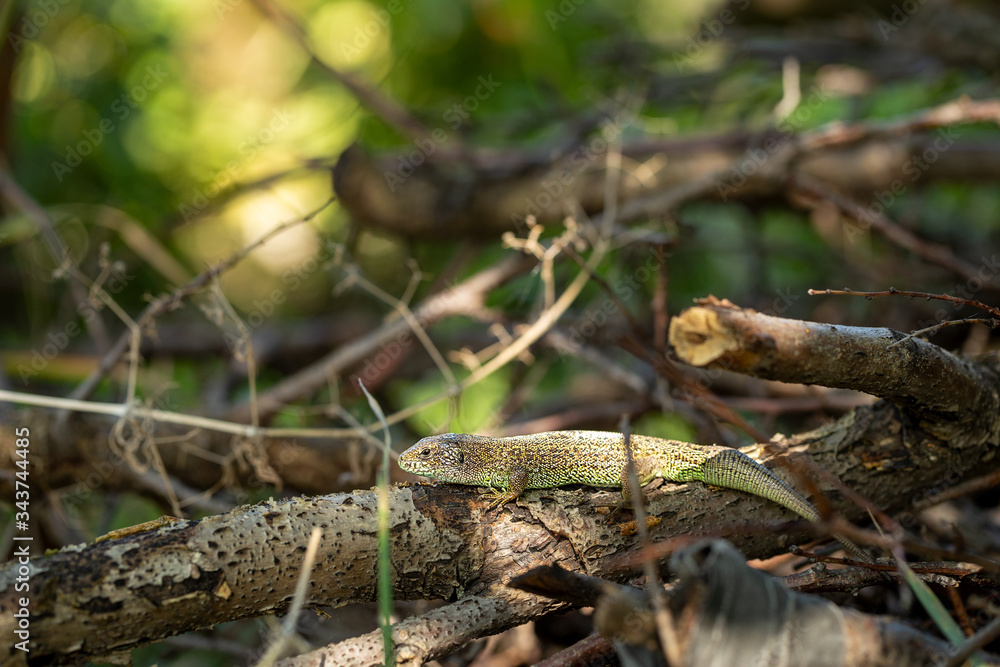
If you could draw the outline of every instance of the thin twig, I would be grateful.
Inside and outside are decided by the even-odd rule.
[[[851,124],[835,121],[802,135],[799,144],[800,150],[811,150],[854,143],[861,140],[883,137],[903,136],[922,131],[926,131],[955,125],[984,122],[1000,123],[1000,100],[974,100],[963,96],[962,98],[933,107],[882,121],[859,121]]]
[[[286,404],[321,388],[334,376],[365,360],[368,355],[385,345],[398,340],[409,332],[409,325],[403,318],[385,323],[376,330],[341,346],[313,364],[287,377],[259,397],[260,417],[264,421]],[[483,308],[489,291],[535,266],[534,262],[522,256],[513,255],[454,286],[427,298],[413,313],[423,327],[452,315],[471,313]],[[248,406],[239,406],[228,415],[232,421],[246,421],[249,416]],[[457,385],[445,394],[419,408],[457,394],[462,385]],[[409,413],[404,416],[388,416],[390,426],[414,413]],[[352,431],[342,431],[341,435],[351,435]],[[373,425],[372,432],[378,425]]]
[[[398,411],[387,418],[389,424],[397,423],[443,400],[457,395],[488,377],[511,361],[519,356],[553,327],[558,320],[575,300],[589,280],[588,272],[581,270],[552,306],[541,313],[536,321],[529,326],[514,342],[468,376],[457,385],[447,389],[423,401]],[[591,268],[596,265],[604,255],[606,243],[600,249],[595,249],[588,264]]]
[[[869,292],[851,290],[846,288],[842,290],[826,289],[810,289],[806,291],[810,295],[837,295],[862,296],[869,299],[874,297],[893,296],[906,296],[912,298],[922,298],[928,300],[941,300],[974,307],[1000,317],[1000,308],[994,307],[979,301],[950,295],[904,290],[898,290],[890,286],[889,290]]]
[[[212,282],[211,293],[215,302],[221,307],[216,324],[223,325],[222,314],[235,325],[238,334],[233,353],[235,359],[246,364],[251,414],[250,424],[255,427],[260,424],[257,406],[257,392],[256,377],[257,369],[251,332],[234,308],[226,296],[217,279]]]
[[[667,349],[666,345],[667,341],[670,317],[668,304],[669,282],[669,268],[667,262],[668,256],[666,244],[657,244],[656,251],[658,269],[655,290],[652,305],[654,326],[653,347],[659,354],[665,354]]]
[[[887,291],[864,292],[847,289],[841,290],[825,289],[821,290],[813,289],[806,290],[809,295],[837,295],[862,296],[869,300],[876,297],[899,295],[911,298],[918,298],[942,300],[962,305],[968,305],[995,314],[998,318],[965,318],[958,320],[947,320],[939,323],[910,333],[886,346],[887,350],[916,337],[929,336],[944,328],[961,324],[971,324],[976,323],[985,324],[993,328],[1000,328],[1000,309],[978,301],[945,294],[938,294],[904,290],[900,290],[890,287]]]
[[[659,638],[668,667],[678,667],[684,663],[679,641],[672,612],[666,602],[660,578],[655,565],[655,560],[651,558],[643,558],[642,563],[648,594],[654,610],[654,617]],[[627,464],[627,479],[622,482],[628,484],[638,537],[643,551],[647,551],[651,544],[643,503],[643,491],[636,474],[635,464],[631,444],[630,422],[627,413],[621,416],[619,427],[622,432]]]
[[[35,223],[57,267],[56,273],[68,273],[79,281],[83,276],[73,262],[68,249],[56,230],[54,222],[46,210],[13,178],[9,165],[5,159],[0,158],[0,193],[15,207],[29,216]],[[84,318],[85,323],[99,350],[105,350],[108,344],[108,334],[102,319],[95,318]],[[69,288],[78,305],[87,302],[87,295],[82,291],[79,283],[70,281]]]
[[[968,318],[959,320],[952,320],[944,321],[932,326],[909,333],[904,337],[888,345],[887,349],[894,347],[914,338],[924,336],[929,337],[938,331],[947,327],[963,324],[973,324],[977,323],[989,325],[992,329],[1000,327],[1000,319]]]
[[[980,491],[992,488],[1000,483],[1000,470],[958,484],[944,491],[920,498],[913,503],[912,510],[918,512],[938,504]]]
[[[389,424],[397,423],[443,400],[457,395],[486,378],[522,354],[533,344],[548,332],[576,299],[589,281],[594,269],[603,259],[609,247],[610,238],[600,232],[613,229],[613,219],[609,225],[605,217],[595,222],[595,228],[599,230],[594,249],[585,268],[580,271],[550,308],[545,309],[531,325],[514,341],[486,363],[474,371],[459,384],[425,400],[396,412],[386,419]]]
[[[291,605],[280,627],[280,631],[265,653],[256,664],[257,667],[271,667],[283,653],[295,632],[296,626],[303,607],[308,596],[311,578],[323,532],[320,527],[314,526],[304,555],[302,565]]]
[[[788,56],[783,60],[782,76],[783,97],[772,111],[773,120],[777,124],[783,121],[796,110],[801,101],[800,65],[798,59],[792,56]]]
[[[790,191],[831,203],[846,215],[858,222],[862,228],[870,227],[883,235],[886,239],[931,263],[939,265],[964,280],[980,282],[983,288],[995,293],[1000,293],[1000,286],[981,279],[978,268],[969,262],[957,256],[948,247],[925,240],[909,230],[899,225],[883,213],[875,211],[873,207],[841,193],[829,185],[816,179],[805,177],[800,174],[795,176],[790,184]]]
[[[994,619],[973,636],[968,639],[965,643],[958,647],[945,664],[945,667],[961,667],[975,652],[999,638],[1000,638],[1000,617]]]
[[[278,225],[247,246],[232,254],[229,258],[202,272],[187,284],[155,299],[134,321],[141,331],[159,315],[175,308],[187,297],[205,287],[211,280],[227,271],[242,260],[252,251],[268,242],[272,238],[293,227],[312,219],[328,207],[336,200],[332,197],[317,209],[303,216]],[[127,350],[133,335],[129,332],[122,335],[100,361],[98,368],[89,375],[70,395],[71,399],[85,399],[94,391],[100,382]]]
[[[670,359],[649,349],[641,340],[632,336],[626,336],[619,341],[619,345],[628,352],[650,364],[658,375],[668,380],[685,401],[707,413],[743,431],[759,442],[768,442],[768,437],[727,405],[708,388],[690,378]]]
[[[393,308],[407,323],[416,337],[423,346],[443,376],[449,387],[457,386],[457,379],[440,352],[431,340],[423,326],[408,306],[408,302],[412,295],[412,290],[408,288],[408,295],[401,299],[397,299],[380,288],[363,276],[358,271],[351,276],[354,284]]]
[[[258,427],[247,424],[167,411],[122,403],[105,403],[24,393],[0,389],[0,402],[46,407],[77,412],[108,415],[120,418],[129,415],[137,418],[153,420],[159,422],[181,425],[251,438],[292,438],[315,439],[353,437],[363,436],[374,429],[364,427],[358,422],[354,428],[286,428]]]
[[[621,299],[604,277],[595,271],[588,268],[585,260],[570,246],[563,247],[563,252],[583,269],[588,271],[591,280],[595,282],[613,302],[626,320],[634,334],[641,336],[643,332],[642,328],[628,307]]]

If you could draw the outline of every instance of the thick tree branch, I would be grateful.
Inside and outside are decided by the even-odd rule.
[[[271,502],[194,522],[182,521],[170,527],[65,550],[32,561],[32,656],[49,656],[54,662],[124,650],[180,632],[245,617],[283,611],[291,598],[303,549],[313,526],[321,526],[324,536],[309,604],[336,605],[373,600],[375,593],[375,500],[372,491]],[[550,607],[498,597],[508,579],[537,565],[556,563],[570,570],[620,580],[634,574],[639,551],[634,537],[623,534],[596,505],[617,503],[617,492],[580,488],[532,491],[501,511],[483,512],[486,502],[472,486],[421,486],[390,489],[394,591],[396,599],[484,599],[484,614],[498,599],[511,606],[495,617],[472,620],[444,635],[414,620],[410,645],[420,660],[441,656],[478,631],[496,633]],[[1000,467],[997,437],[973,448],[952,442],[950,450],[942,450],[928,431],[934,429],[933,416],[901,429],[898,411],[885,404],[856,410],[832,426],[788,439],[791,453],[805,453],[890,512],[904,508],[922,493],[937,491]],[[790,537],[777,530],[747,531],[747,524],[770,524],[786,514],[768,501],[744,494],[692,484],[655,486],[649,490],[649,515],[661,521],[650,532],[657,542],[681,535],[728,535],[743,552],[760,557],[789,547]],[[0,632],[9,632],[14,599],[15,562],[0,569]],[[863,511],[831,497],[838,510],[857,519]],[[352,640],[350,646],[375,648],[374,637]],[[950,451],[948,475],[943,477],[939,455]],[[785,471],[765,460],[779,476]],[[744,449],[755,456],[758,447]]]
[[[959,357],[921,339],[910,339],[899,345],[891,345],[905,335],[885,328],[851,327],[785,319],[739,308],[728,302],[712,298],[699,301],[701,306],[688,309],[671,320],[670,341],[681,360],[696,366],[710,366],[773,380],[852,389],[872,394],[906,407],[948,413],[960,421],[982,420],[997,421],[1000,404],[997,375],[994,370]]]
[[[626,170],[619,190],[620,214],[616,219],[623,223],[671,214],[680,204],[696,200],[741,200],[784,195],[789,180],[819,181],[868,203],[886,191],[894,198],[917,182],[988,180],[1000,179],[1000,143],[962,138],[965,130],[937,129],[1000,120],[1000,101],[964,99],[886,121],[846,123],[839,122],[808,131],[735,134],[630,143],[622,148],[623,157],[644,168],[642,178]],[[415,238],[494,237],[505,231],[517,230],[529,213],[545,224],[559,223],[576,202],[591,215],[602,210],[608,137],[618,136],[622,128],[611,124],[604,133],[553,159],[546,155],[521,152],[451,153],[449,169],[441,169],[442,159],[431,165],[414,166],[412,146],[397,154],[374,158],[356,145],[344,150],[334,170],[334,187],[342,203],[358,223]]]

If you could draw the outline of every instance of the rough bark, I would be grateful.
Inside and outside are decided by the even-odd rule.
[[[25,595],[31,599],[31,657],[61,661],[71,655],[96,656],[124,650],[191,629],[212,626],[228,620],[284,611],[291,599],[306,542],[314,525],[323,529],[324,538],[312,580],[311,605],[338,605],[375,598],[376,539],[375,494],[367,492],[267,502],[196,521],[180,521],[168,527],[90,544],[74,546],[30,561],[30,593],[15,593],[16,562],[8,563],[0,576],[0,632],[10,638],[16,599]],[[462,593],[481,567],[482,553],[469,546],[475,543],[469,505],[456,499],[435,522],[414,508],[411,490],[399,487],[390,495],[396,588],[398,597],[453,599]],[[8,645],[0,648],[0,662],[10,664],[23,655]]]
[[[324,538],[309,601],[313,605],[336,605],[373,600],[375,588],[375,499],[371,491],[306,499],[300,498],[238,508],[229,513],[89,545],[72,547],[31,561],[32,656],[60,662],[127,649],[177,633],[239,618],[283,611],[289,603],[304,546],[313,525],[323,528]],[[633,572],[638,545],[594,505],[617,503],[616,492],[577,488],[532,491],[499,511],[484,513],[479,491],[468,486],[419,486],[390,489],[394,593],[400,599],[463,600],[472,596],[503,602],[504,612],[465,625],[435,644],[436,632],[414,621],[408,656],[415,661],[443,656],[471,632],[496,632],[557,606],[498,592],[509,578],[537,565],[556,563],[570,570],[621,580]],[[792,454],[803,453],[891,513],[970,478],[1000,469],[998,410],[967,415],[981,403],[918,410],[882,402],[853,411],[832,425],[785,440]],[[749,555],[762,556],[787,548],[797,537],[772,528],[786,513],[768,501],[734,491],[710,489],[702,485],[654,485],[649,492],[649,515],[661,520],[650,532],[656,542],[684,535],[729,535],[736,546]],[[13,586],[17,563],[8,563],[0,572],[0,635],[9,636],[16,597]],[[996,401],[1000,386],[995,358],[967,367],[982,381],[981,400]],[[871,330],[838,326],[836,334],[856,338],[858,346],[872,337]],[[829,493],[833,506],[850,518],[860,518],[865,512]],[[370,635],[347,643],[341,650],[371,648],[374,640]],[[6,665],[24,657],[3,646],[0,658]],[[787,479],[787,473],[765,457],[764,462]],[[917,377],[911,383],[934,383],[938,378]],[[743,450],[761,459],[760,447]],[[747,527],[769,525],[759,533]]]

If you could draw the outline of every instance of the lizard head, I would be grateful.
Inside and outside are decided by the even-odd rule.
[[[474,484],[478,482],[469,478],[469,453],[468,446],[474,436],[450,433],[423,438],[400,455],[398,462],[401,469],[414,474],[432,477],[445,482]]]

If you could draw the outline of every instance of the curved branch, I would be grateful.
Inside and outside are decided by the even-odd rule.
[[[430,660],[447,656],[474,640],[495,634],[527,622],[544,614],[565,609],[568,605],[502,587],[489,595],[467,597],[424,614],[406,619],[393,626],[394,664],[398,667],[419,667]],[[336,665],[340,667],[368,667],[385,664],[384,647],[381,631],[375,631],[315,650],[277,663],[276,667],[320,667],[324,665]]]
[[[958,180],[995,181],[1000,175],[1000,144],[993,140],[963,138],[964,131],[942,131],[944,138],[928,131],[980,122],[997,122],[1000,117],[1000,100],[961,100],[893,119],[850,123],[837,122],[809,131],[730,134],[631,143],[622,147],[622,157],[635,165],[643,165],[642,177],[625,171],[619,192],[620,212],[615,221],[626,223],[672,213],[679,205],[696,200],[736,200],[785,195],[789,182],[816,182],[869,199],[885,190],[913,184],[913,163],[929,150],[936,157],[920,171],[919,181]],[[604,133],[553,159],[549,153],[478,151],[454,152],[430,165],[414,167],[406,152],[373,157],[356,144],[343,151],[333,171],[334,190],[357,223],[415,238],[490,237],[521,228],[528,213],[543,223],[559,223],[576,201],[590,215],[603,210],[608,137],[621,135],[621,126],[611,124]],[[889,240],[900,242],[898,231]]]

